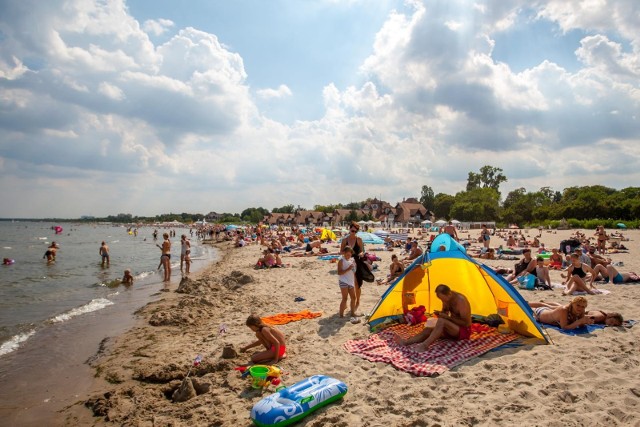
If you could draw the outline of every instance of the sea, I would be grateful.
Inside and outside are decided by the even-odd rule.
[[[103,339],[121,334],[135,323],[134,311],[162,295],[163,291],[174,291],[180,280],[180,235],[185,233],[191,242],[192,273],[216,261],[220,253],[210,245],[202,244],[188,228],[167,228],[147,226],[138,228],[111,224],[84,224],[17,221],[0,221],[0,257],[7,262],[0,266],[0,419],[13,419],[23,426],[50,421],[50,413],[59,410],[59,404],[81,395],[90,382],[91,372],[86,362],[97,352]],[[175,230],[176,237],[172,237],[172,278],[170,282],[162,282],[162,269],[158,270],[161,251],[156,245],[162,243],[162,233]],[[102,266],[99,251],[102,240],[110,247],[110,266]],[[55,263],[48,263],[44,256],[48,246],[54,241],[58,247]],[[119,284],[125,269],[130,269],[135,280],[131,287]],[[159,233],[156,241],[153,236],[155,229]]]

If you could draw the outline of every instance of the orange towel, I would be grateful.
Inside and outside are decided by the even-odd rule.
[[[296,313],[284,313],[278,314],[271,316],[261,318],[263,322],[270,325],[281,325],[289,323],[294,321],[298,321],[304,319],[312,319],[321,316],[322,312],[311,312],[308,310],[303,310]]]

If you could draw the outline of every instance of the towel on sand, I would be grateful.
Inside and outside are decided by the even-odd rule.
[[[553,329],[558,331],[564,334],[573,336],[578,335],[591,333],[597,330],[604,329],[606,325],[600,324],[584,325],[579,327],[572,330],[566,330],[562,329],[558,326],[554,325],[542,324],[543,327]],[[637,323],[635,320],[625,320],[621,327],[630,328]]]
[[[398,334],[403,338],[408,338],[419,333],[423,328],[425,324],[411,325],[401,324],[386,329],[361,340],[349,340],[343,346],[348,352],[370,361],[390,363],[398,369],[419,376],[436,376],[454,367],[486,352],[518,338],[516,333],[502,334],[495,328],[480,324],[472,324],[472,331],[470,339],[457,341],[446,339],[438,340],[424,352],[418,352],[414,349],[418,344],[407,346],[400,346],[394,342],[394,335]]]
[[[295,321],[306,319],[311,319],[316,318],[321,316],[323,314],[320,312],[312,312],[308,310],[303,310],[298,312],[292,313],[283,313],[261,318],[264,323],[271,325],[283,325]]]

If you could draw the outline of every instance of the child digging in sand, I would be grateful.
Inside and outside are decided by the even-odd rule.
[[[253,314],[246,319],[246,325],[255,333],[258,340],[241,348],[239,352],[244,352],[251,348],[258,346],[262,344],[266,350],[253,354],[251,357],[252,362],[257,363],[271,361],[275,364],[281,359],[286,358],[286,353],[285,338],[282,332],[277,329],[262,322],[261,318]]]
[[[356,305],[356,300],[355,287],[356,279],[355,275],[356,267],[354,259],[352,258],[353,250],[350,246],[345,246],[342,251],[342,255],[337,264],[337,270],[339,277],[339,285],[342,297],[339,309],[339,314],[341,318],[343,318],[347,303],[347,296],[350,300],[351,323],[359,323],[360,319],[355,315]]]

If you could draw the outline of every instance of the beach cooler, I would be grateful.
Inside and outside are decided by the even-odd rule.
[[[345,383],[334,378],[323,375],[314,375],[291,386],[283,389],[261,400],[254,405],[251,411],[251,420],[260,427],[285,426],[295,423],[316,410],[342,398],[347,392],[347,387]]]

